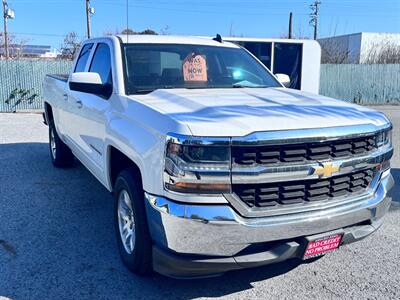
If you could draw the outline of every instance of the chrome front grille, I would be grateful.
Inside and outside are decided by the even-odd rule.
[[[352,197],[361,194],[366,191],[373,179],[375,173],[374,169],[368,169],[366,170],[358,171],[348,174],[336,176],[325,179],[317,179],[270,183],[252,184],[234,184],[232,188],[234,193],[249,207],[267,207],[284,206],[302,203],[307,203],[319,201],[326,201],[338,197]]]
[[[272,165],[282,163],[294,163],[314,161],[341,159],[365,155],[369,152],[377,149],[376,135],[371,135],[349,139],[310,143],[302,143],[286,145],[247,146],[232,145],[232,161],[233,165],[240,166],[263,165]]]

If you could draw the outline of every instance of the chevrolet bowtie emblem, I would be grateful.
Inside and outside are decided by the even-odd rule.
[[[321,166],[311,168],[313,169],[312,175],[317,175],[320,177],[329,177],[338,172],[339,172],[340,168],[340,165],[335,165],[332,163],[322,163]]]

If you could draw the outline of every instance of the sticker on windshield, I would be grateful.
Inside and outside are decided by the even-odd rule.
[[[184,81],[188,81],[205,82],[207,81],[207,73],[206,60],[203,55],[195,54],[190,54],[184,59],[183,64],[183,73]]]

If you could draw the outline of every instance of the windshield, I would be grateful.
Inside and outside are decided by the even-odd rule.
[[[261,64],[242,48],[234,48],[196,45],[174,44],[128,44],[124,45],[125,85],[127,94],[140,94],[149,93],[157,89],[174,88],[185,88],[196,89],[205,88],[280,87],[278,81],[267,71],[265,67]]]

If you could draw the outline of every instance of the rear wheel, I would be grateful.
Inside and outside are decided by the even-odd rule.
[[[67,145],[61,140],[55,128],[54,121],[50,121],[49,128],[49,146],[51,159],[54,166],[59,168],[63,168],[72,166],[74,161],[74,157],[71,151]]]
[[[135,169],[128,169],[121,172],[117,178],[114,191],[115,203],[115,226],[117,233],[118,246],[121,257],[124,263],[131,271],[140,275],[148,274],[152,272],[152,245],[147,223],[144,201],[144,192],[142,188],[141,181],[135,174]]]

